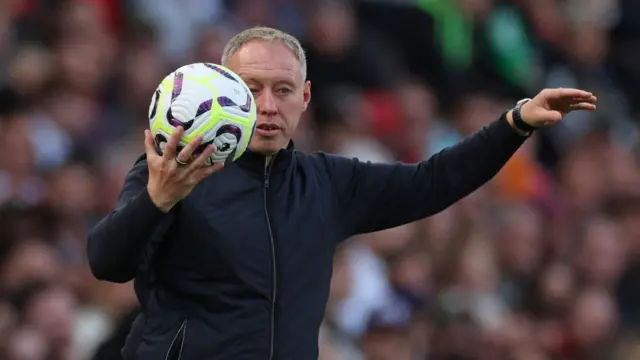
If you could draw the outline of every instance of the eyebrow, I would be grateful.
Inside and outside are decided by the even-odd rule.
[[[283,80],[278,80],[272,83],[275,85],[286,85],[292,87],[296,87],[296,82],[292,80],[288,79],[281,79]],[[249,85],[253,83],[262,84],[265,82],[261,80],[251,77],[250,77],[245,80],[245,84]]]
[[[295,87],[296,85],[294,81],[288,80],[280,80],[282,81],[278,81],[274,84],[279,85],[283,85],[281,84],[287,85],[291,87]]]

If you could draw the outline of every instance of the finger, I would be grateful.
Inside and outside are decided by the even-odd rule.
[[[178,154],[176,158],[180,161],[186,163],[190,162],[190,161],[195,150],[200,144],[202,140],[202,136],[199,135],[185,146],[182,149]]]
[[[592,103],[586,102],[582,102],[580,103],[571,105],[571,111],[583,110],[588,111],[592,111],[596,110],[596,105]]]
[[[164,149],[164,158],[169,160],[173,160],[175,158],[177,150],[176,150],[184,131],[182,127],[176,127],[170,137]]]
[[[205,148],[205,150],[189,165],[188,172],[192,172],[203,167],[208,158],[210,157],[215,149],[215,146],[211,145],[210,145]]]
[[[594,95],[590,92],[578,89],[568,88],[558,88],[556,89],[552,89],[549,95],[555,98],[588,98]]]
[[[597,102],[597,97],[594,95],[590,95],[592,96],[581,97],[573,98],[573,101],[576,102],[586,102],[594,104]]]
[[[205,178],[221,170],[224,168],[225,164],[221,162],[222,163],[217,163],[211,166],[199,168],[193,174],[194,178],[198,182],[199,182]]]
[[[147,158],[150,158],[159,156],[157,151],[155,142],[152,135],[151,136],[151,131],[147,129],[144,133],[145,135],[145,152],[147,156]]]

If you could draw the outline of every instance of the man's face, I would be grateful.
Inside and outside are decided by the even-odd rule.
[[[302,114],[306,109],[310,99],[310,83],[302,78],[300,62],[291,50],[281,42],[251,41],[238,50],[229,60],[226,66],[242,78],[252,92],[256,100],[258,117],[256,130],[249,147],[253,151],[267,155],[274,154],[286,146],[294,134]]]

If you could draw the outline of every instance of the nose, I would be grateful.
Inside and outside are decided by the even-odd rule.
[[[271,91],[266,90],[260,92],[257,97],[256,102],[258,113],[259,115],[268,116],[273,116],[277,114],[277,107],[276,103],[275,98]]]

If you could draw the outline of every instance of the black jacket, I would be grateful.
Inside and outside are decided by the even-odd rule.
[[[399,226],[439,212],[473,191],[493,177],[525,140],[509,126],[504,116],[467,139],[419,164],[372,164],[322,153],[306,154],[290,149],[280,151],[268,167],[263,156],[249,152],[197,186],[192,193],[168,214],[163,214],[152,203],[145,188],[148,174],[146,161],[140,160],[128,174],[116,209],[93,228],[88,237],[88,258],[93,275],[102,281],[125,282],[134,279],[142,313],[134,324],[123,352],[126,360],[317,360],[319,327],[323,318],[332,272],[332,256],[336,245],[350,236]]]

